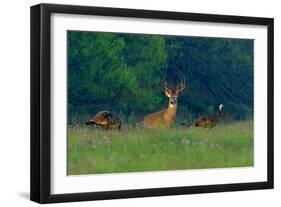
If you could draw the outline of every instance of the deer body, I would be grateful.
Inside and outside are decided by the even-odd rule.
[[[162,86],[164,90],[166,95],[169,99],[169,104],[167,109],[150,114],[144,117],[144,127],[147,128],[151,128],[166,127],[168,128],[173,126],[175,120],[177,108],[177,101],[179,93],[183,91],[185,88],[185,84],[181,82],[180,87],[180,88],[177,87],[176,91],[174,93],[167,87],[167,83],[166,83],[163,85]]]
[[[176,116],[176,112],[177,108],[176,106],[170,106],[169,104],[169,106],[167,109],[157,112],[147,115],[144,119],[144,125],[146,128],[165,127],[172,127],[173,124]]]

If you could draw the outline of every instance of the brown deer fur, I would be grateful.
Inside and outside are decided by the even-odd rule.
[[[147,115],[144,119],[144,126],[148,128],[163,127],[172,127],[173,124],[175,119],[177,107],[175,106],[169,106],[167,109],[157,112]]]

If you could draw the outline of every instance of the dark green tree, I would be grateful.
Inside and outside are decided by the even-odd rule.
[[[116,34],[108,33],[78,32],[68,32],[68,104],[70,116],[76,113],[95,113],[100,110],[107,110],[129,112],[147,110],[153,110],[161,100],[156,90],[152,90],[159,86],[161,74],[165,73],[165,67],[166,55],[164,38],[160,36]]]
[[[243,118],[252,115],[253,105],[253,40],[248,40],[215,38],[183,37],[170,37],[166,42],[166,46],[168,53],[168,72],[169,76],[175,78],[174,74],[181,74],[186,77],[189,88],[189,93],[182,98],[185,105],[191,111],[196,114],[209,113],[214,113],[214,107],[216,107],[221,103],[225,104],[230,112],[234,114],[236,118]]]
[[[116,113],[122,113],[128,116],[132,113],[141,118],[146,114],[163,109],[167,106],[167,100],[160,86],[161,81],[167,81],[173,90],[181,79],[185,79],[188,89],[180,95],[179,100],[177,117],[184,119],[188,116],[197,116],[201,114],[214,113],[221,102],[225,105],[226,113],[234,118],[242,118],[251,117],[253,113],[253,50],[254,40],[217,38],[151,35],[91,32],[68,31],[68,114],[69,122],[78,117],[89,116],[102,110],[109,110]]]

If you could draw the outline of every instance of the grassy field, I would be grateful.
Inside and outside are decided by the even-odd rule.
[[[102,173],[125,172],[150,171],[189,169],[217,168],[230,167],[253,166],[253,121],[242,121],[229,124],[224,124],[218,125],[211,130],[200,128],[187,128],[177,127],[170,129],[146,129],[138,128],[124,129],[120,132],[114,130],[110,131],[105,131],[97,128],[85,127],[68,129],[68,174],[72,175]]]

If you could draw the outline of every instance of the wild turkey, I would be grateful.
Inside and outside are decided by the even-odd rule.
[[[187,127],[193,126],[197,127],[201,127],[210,129],[215,126],[221,117],[223,112],[224,106],[225,105],[221,104],[219,105],[219,109],[217,113],[213,115],[205,116],[200,116],[191,123],[192,124],[187,125]]]
[[[121,122],[119,118],[113,116],[113,114],[108,111],[102,111],[98,113],[95,116],[85,123],[87,125],[97,125],[107,130],[110,129],[116,129],[120,130],[121,128]]]

